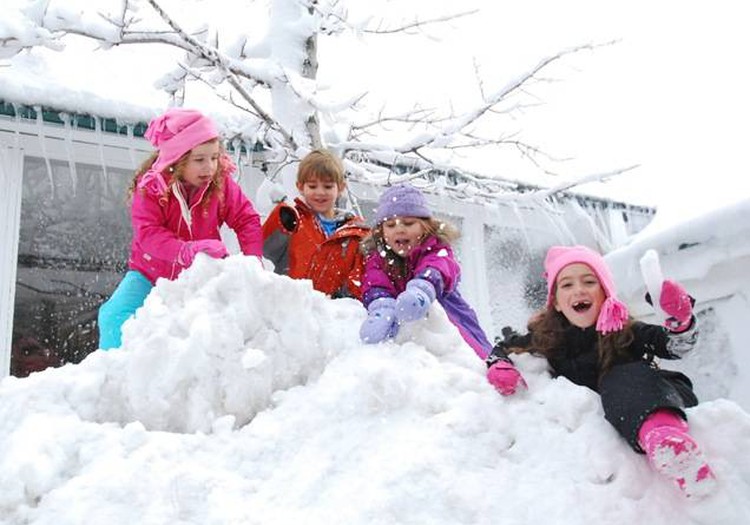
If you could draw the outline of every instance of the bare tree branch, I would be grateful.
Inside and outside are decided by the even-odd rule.
[[[417,29],[421,29],[427,26],[432,25],[439,24],[455,20],[462,17],[470,16],[476,14],[479,10],[473,10],[447,15],[426,20],[420,20],[418,19],[402,25],[390,28],[364,29],[362,31],[363,33],[383,35],[387,35],[397,33],[405,33],[409,34],[410,31]]]
[[[273,58],[249,58],[244,43],[229,54],[220,52],[218,34],[209,34],[204,30],[191,33],[182,28],[161,6],[159,0],[147,0],[159,17],[155,29],[138,29],[145,15],[132,0],[122,0],[119,10],[109,15],[97,13],[107,25],[87,23],[84,19],[55,16],[51,3],[44,4],[50,15],[33,21],[38,31],[22,43],[13,36],[0,40],[4,56],[24,47],[42,45],[56,49],[64,48],[62,38],[68,34],[82,36],[100,44],[102,48],[136,44],[160,44],[184,51],[187,57],[162,79],[162,87],[179,105],[190,81],[195,80],[211,87],[218,98],[251,115],[259,122],[256,131],[279,158],[284,157],[283,164],[296,162],[307,146],[322,147],[319,115],[335,115],[343,108],[358,112],[365,95],[337,104],[324,101],[317,87],[317,35],[341,33],[344,29],[371,34],[416,33],[429,27],[472,15],[474,10],[390,26],[355,27],[348,22],[346,11],[341,1],[288,0],[309,18],[310,33],[299,33],[301,64],[278,62]],[[538,147],[519,139],[515,133],[500,133],[486,126],[491,118],[511,116],[533,106],[533,94],[530,89],[535,83],[555,81],[545,75],[551,65],[574,54],[613,43],[578,45],[545,58],[495,92],[489,92],[475,60],[474,67],[480,102],[468,110],[424,108],[418,105],[404,113],[388,114],[382,108],[375,116],[366,119],[348,118],[347,139],[339,142],[329,139],[329,146],[341,152],[353,177],[363,180],[370,176],[391,180],[395,177],[417,177],[436,187],[450,179],[450,193],[490,196],[512,191],[515,186],[500,184],[492,177],[475,174],[460,174],[435,159],[456,158],[466,151],[492,147],[513,148],[544,173],[554,174],[542,166],[538,159],[553,159]],[[270,91],[271,98],[299,105],[297,120],[287,118],[286,125],[262,105],[255,88]],[[374,139],[384,131],[408,137],[399,144],[390,138],[383,145]]]

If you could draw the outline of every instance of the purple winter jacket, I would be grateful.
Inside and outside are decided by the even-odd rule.
[[[485,359],[493,349],[479,323],[476,314],[469,304],[462,298],[457,289],[460,278],[460,267],[455,258],[451,247],[434,236],[430,236],[411,251],[407,258],[407,270],[405,278],[395,278],[388,274],[386,260],[375,249],[367,255],[362,285],[363,293],[363,303],[367,306],[376,299],[382,297],[397,297],[406,287],[407,282],[414,278],[422,278],[432,283],[436,291],[436,299],[444,309],[449,319],[457,328],[464,339],[480,358]]]
[[[143,178],[150,176],[151,180],[141,181],[132,197],[131,218],[133,233],[130,257],[128,263],[129,268],[141,272],[153,285],[159,277],[174,280],[185,267],[178,262],[178,254],[185,241],[205,239],[220,239],[220,227],[225,223],[236,233],[242,253],[260,257],[262,253],[262,235],[260,217],[237,183],[230,176],[231,171],[225,168],[219,176],[223,177],[223,199],[216,193],[210,196],[210,200],[206,206],[202,201],[210,183],[195,191],[188,199],[181,184],[175,184],[165,193],[166,184],[161,175],[149,171]],[[186,205],[183,211],[180,200]],[[175,192],[179,192],[179,199]]]

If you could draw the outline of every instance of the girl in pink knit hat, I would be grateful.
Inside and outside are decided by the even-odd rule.
[[[175,279],[201,253],[217,259],[227,256],[228,252],[220,237],[220,228],[224,223],[236,232],[242,254],[260,257],[262,253],[262,237],[259,214],[231,176],[236,168],[222,147],[217,130],[212,120],[196,110],[173,108],[151,121],[144,136],[157,149],[137,171],[130,189],[133,235],[127,273],[109,300],[100,307],[98,318],[101,349],[118,348],[121,344],[121,326],[144,302],[158,278]]]
[[[627,307],[617,299],[616,290],[610,271],[601,255],[585,246],[555,246],[549,249],[545,261],[545,274],[548,292],[546,308],[532,317],[528,325],[528,335],[520,335],[504,329],[505,340],[496,345],[487,360],[489,383],[502,382],[505,372],[499,365],[511,353],[529,352],[546,357],[554,375],[562,376],[579,385],[588,387],[600,394],[606,418],[637,452],[645,454],[653,468],[673,481],[686,496],[706,495],[715,487],[715,478],[700,449],[689,433],[685,409],[698,403],[690,380],[683,373],[658,369],[653,358],[676,359],[694,347],[699,330],[692,312],[693,300],[679,284],[668,280],[663,281],[660,297],[660,307],[669,317],[662,327],[629,319]]]

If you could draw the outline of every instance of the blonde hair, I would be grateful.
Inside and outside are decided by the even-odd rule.
[[[341,189],[345,184],[345,172],[342,161],[330,151],[323,149],[316,149],[305,156],[301,161],[298,169],[297,180],[297,184],[303,184],[313,179],[317,179],[328,182],[335,182]]]
[[[230,162],[223,145],[217,137],[201,144],[207,144],[215,142],[219,142],[219,160],[216,170],[204,197],[203,205],[207,206],[211,196],[218,191],[219,198],[223,199],[224,174],[228,172]],[[169,198],[169,194],[173,185],[184,180],[184,171],[189,159],[192,149],[184,154],[174,163],[164,170],[163,175],[166,171],[166,176],[167,190],[160,197],[160,202],[165,202]],[[159,150],[153,152],[137,169],[128,189],[128,198],[131,199],[137,188],[140,178],[151,169],[159,155]]]
[[[361,242],[360,249],[365,256],[375,250],[376,250],[382,255],[386,261],[389,273],[396,277],[406,277],[406,258],[393,251],[385,241],[383,231],[383,222],[373,228],[370,233]],[[460,231],[452,224],[433,217],[428,218],[414,218],[421,223],[425,233],[421,241],[431,236],[435,236],[442,242],[446,244],[451,244],[460,237]]]

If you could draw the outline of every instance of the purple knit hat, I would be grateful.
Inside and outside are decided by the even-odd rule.
[[[376,210],[375,223],[379,224],[390,218],[397,217],[409,217],[430,218],[432,214],[428,207],[425,197],[418,189],[406,184],[399,184],[387,188],[380,198]]]
[[[554,289],[557,277],[561,270],[570,264],[583,263],[590,267],[596,275],[606,295],[606,299],[602,305],[597,321],[596,329],[603,334],[618,331],[624,327],[629,315],[627,307],[616,298],[616,288],[610,271],[603,257],[598,253],[585,246],[554,246],[548,249],[544,264],[548,295],[547,302],[548,307],[554,304]]]
[[[168,188],[162,174],[164,170],[179,160],[183,155],[199,145],[218,137],[218,132],[212,120],[196,110],[180,108],[171,108],[162,115],[151,120],[144,136],[158,150],[159,155],[147,172],[139,179],[138,188],[149,188],[156,194],[164,194]]]

